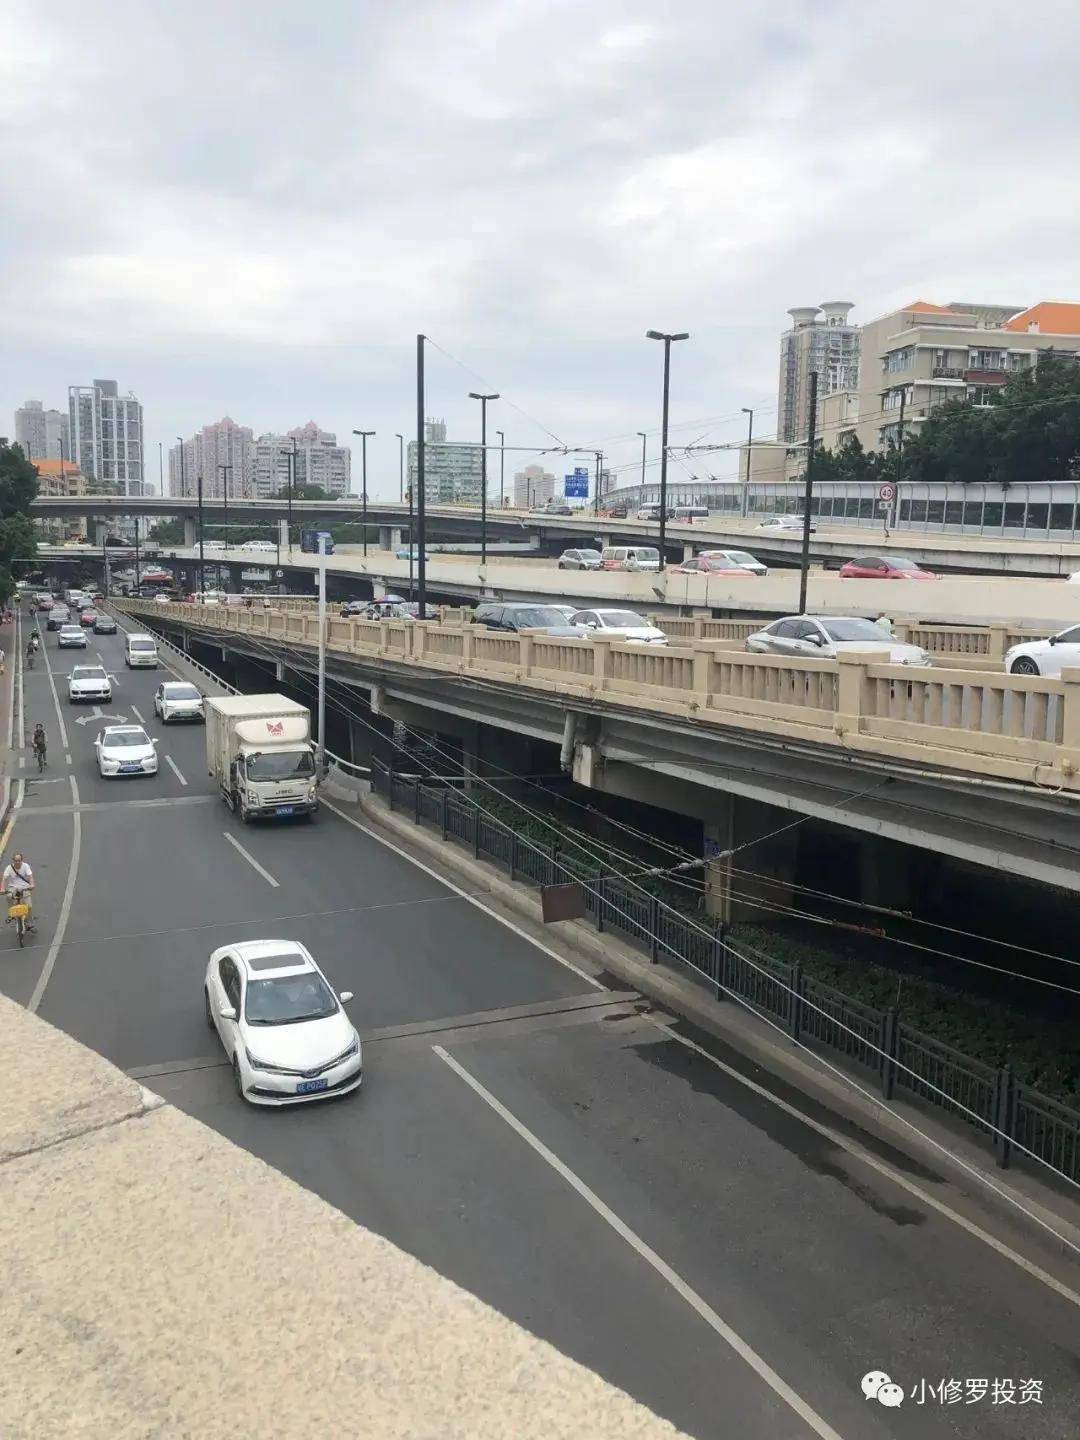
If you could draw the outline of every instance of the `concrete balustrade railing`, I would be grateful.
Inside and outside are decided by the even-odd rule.
[[[629,644],[608,636],[560,637],[536,631],[510,635],[432,621],[334,620],[327,622],[327,645],[334,651],[520,686],[571,699],[606,700],[627,707],[904,760],[941,770],[957,769],[1050,788],[1080,792],[1080,670],[1066,670],[1059,681],[956,666],[926,668],[885,664],[875,652],[847,654],[834,661],[752,654],[719,637],[660,647]],[[318,616],[182,604],[160,605],[126,600],[118,607],[131,613],[208,630],[248,633],[314,649],[318,642]]]

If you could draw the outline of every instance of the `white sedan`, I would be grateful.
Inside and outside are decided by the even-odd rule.
[[[150,738],[141,726],[107,726],[94,741],[99,771],[102,776],[113,776],[147,774],[156,774],[158,770],[158,760],[156,750],[157,741]]]
[[[568,624],[581,628],[583,632],[610,635],[621,640],[650,644],[667,644],[667,634],[635,612],[620,609],[598,608],[576,611],[570,618]]]
[[[745,638],[745,646],[749,652],[804,658],[835,658],[841,653],[864,652],[880,655],[882,663],[924,666],[932,665],[931,655],[921,647],[895,641],[881,626],[861,617],[842,617],[798,615],[784,617]]]
[[[174,720],[186,720],[205,721],[202,694],[195,685],[187,682],[165,682],[159,685],[154,697],[154,707],[162,722],[167,724]]]
[[[75,666],[69,676],[68,694],[70,703],[91,702],[109,702],[112,698],[112,687],[109,675],[102,666]]]
[[[252,1104],[289,1105],[346,1093],[360,1087],[363,1074],[361,1040],[342,1007],[354,997],[348,990],[336,995],[309,951],[301,943],[289,940],[246,941],[216,949],[210,956],[204,982],[205,1019],[209,1028],[216,1031],[227,1056],[240,1097]]]
[[[1005,655],[1005,669],[1007,673],[1021,675],[1059,677],[1063,669],[1080,666],[1080,626],[1074,626],[1041,640],[1024,642],[1011,647]]]
[[[764,520],[755,527],[760,531],[777,531],[802,533],[804,526],[803,518],[797,516],[775,516]],[[815,533],[816,527],[812,521],[810,528],[810,533]]]

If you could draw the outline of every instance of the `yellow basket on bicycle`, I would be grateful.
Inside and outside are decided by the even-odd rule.
[[[31,911],[29,905],[24,902],[17,902],[10,905],[8,912],[8,920],[26,919]]]

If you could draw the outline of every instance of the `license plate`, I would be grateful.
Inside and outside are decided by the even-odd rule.
[[[328,1080],[324,1078],[298,1082],[296,1094],[306,1094],[324,1090],[328,1087]]]
[[[290,805],[276,807],[275,814],[278,816],[291,816],[294,812],[294,806]]]
[[[135,773],[141,771],[142,767],[141,763],[122,763],[120,766],[120,773]]]

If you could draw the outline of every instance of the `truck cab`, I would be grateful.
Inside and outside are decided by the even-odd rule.
[[[307,708],[281,695],[209,697],[204,703],[209,774],[217,779],[223,798],[246,824],[257,818],[312,817],[318,810],[318,783]]]

